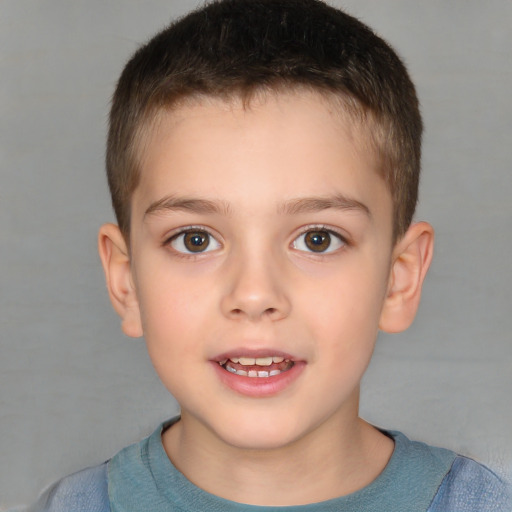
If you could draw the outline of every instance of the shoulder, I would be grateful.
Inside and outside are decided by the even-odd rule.
[[[395,453],[390,462],[400,462],[399,470],[393,473],[395,482],[402,482],[399,489],[395,488],[393,492],[399,495],[402,490],[408,498],[410,490],[414,490],[415,506],[406,510],[428,510],[428,512],[512,512],[512,501],[511,486],[507,484],[488,468],[466,457],[460,456],[449,450],[435,447],[419,442],[411,441],[398,432],[390,432],[395,441]]]
[[[444,478],[430,507],[428,512],[463,512],[512,512],[512,488],[489,469],[471,459],[459,455],[454,461],[450,470]]]
[[[110,512],[108,493],[107,472],[107,463],[104,464],[83,470],[73,474],[59,481],[46,490],[35,505],[29,508],[27,512]]]

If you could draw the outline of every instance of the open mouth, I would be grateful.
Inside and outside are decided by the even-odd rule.
[[[229,372],[240,376],[254,378],[266,378],[276,376],[291,369],[295,364],[292,360],[279,356],[268,356],[264,357],[235,357],[222,360],[217,363]]]

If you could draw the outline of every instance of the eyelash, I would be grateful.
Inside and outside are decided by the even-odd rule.
[[[310,225],[305,227],[299,235],[295,237],[291,244],[291,247],[297,250],[311,255],[322,256],[330,255],[332,253],[336,252],[344,247],[350,246],[349,240],[340,233],[332,228],[322,225]],[[329,245],[324,251],[317,251],[305,249],[300,249],[295,246],[298,240],[309,233],[327,233],[331,238]],[[332,238],[336,239],[341,246],[331,249],[332,242]]]
[[[209,230],[202,226],[190,226],[180,229],[169,237],[165,239],[162,245],[165,246],[171,246],[176,254],[182,257],[196,257],[216,249],[221,246],[220,242],[217,239]],[[208,245],[204,248],[208,250],[198,251],[190,251],[184,246],[185,244],[184,240],[181,241],[184,251],[173,246],[173,242],[179,241],[180,237],[184,237],[188,234],[205,234],[208,238]],[[210,247],[213,240],[216,245],[212,250]]]

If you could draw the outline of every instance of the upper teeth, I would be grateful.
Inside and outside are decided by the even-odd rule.
[[[269,366],[274,363],[280,363],[284,361],[284,357],[278,356],[269,356],[267,357],[260,357],[256,358],[246,357],[238,357],[240,358],[234,357],[230,358],[231,362],[245,366],[252,366],[256,365],[261,366]],[[227,360],[219,362],[224,365],[227,361]]]

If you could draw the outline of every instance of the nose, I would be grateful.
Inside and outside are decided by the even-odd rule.
[[[281,320],[289,315],[291,310],[291,305],[286,288],[286,277],[284,268],[269,254],[252,255],[241,259],[236,262],[229,262],[228,277],[224,284],[224,294],[221,300],[221,308],[225,316],[234,319],[246,319],[253,322],[262,320],[266,318],[273,321]]]

